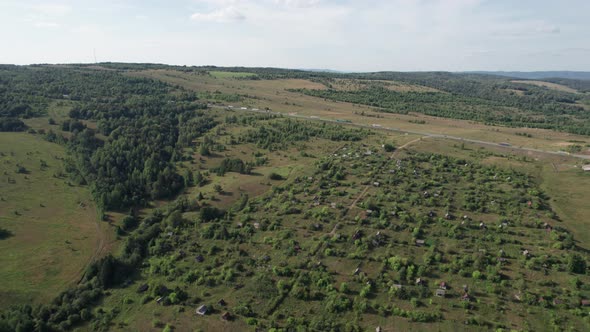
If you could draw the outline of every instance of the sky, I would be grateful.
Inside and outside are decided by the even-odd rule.
[[[353,71],[458,71],[481,70],[530,71],[539,70],[590,70],[590,0],[281,0],[94,0],[60,1],[0,0],[0,63],[26,64],[39,63],[145,62],[184,65],[252,66]]]

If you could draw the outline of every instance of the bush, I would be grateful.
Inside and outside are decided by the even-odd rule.
[[[567,268],[569,272],[579,274],[586,274],[587,264],[585,260],[585,259],[575,252],[574,254],[572,254],[568,257]]]
[[[269,174],[269,179],[272,180],[282,180],[283,178],[280,174],[273,172]]]

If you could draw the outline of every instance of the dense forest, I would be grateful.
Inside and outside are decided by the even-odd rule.
[[[89,184],[100,207],[106,209],[118,209],[136,205],[145,205],[147,200],[170,197],[177,193],[183,186],[184,180],[176,171],[174,162],[181,158],[177,151],[214,126],[216,122],[197,110],[206,108],[206,104],[200,103],[196,94],[179,89],[158,81],[126,77],[116,72],[55,67],[27,67],[5,66],[0,69],[0,78],[7,93],[1,94],[0,114],[7,116],[0,118],[3,131],[23,130],[24,124],[13,117],[28,117],[46,114],[49,103],[55,100],[73,101],[75,105],[68,114],[71,119],[61,124],[63,130],[70,131],[72,135],[67,138],[57,137],[52,131],[47,134],[48,139],[65,142],[72,153],[67,168],[79,184]],[[91,120],[97,123],[97,130],[89,129],[80,120]]]

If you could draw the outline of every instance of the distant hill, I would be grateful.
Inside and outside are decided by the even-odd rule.
[[[508,71],[474,71],[469,73],[486,74],[503,76],[526,79],[535,79],[558,78],[572,79],[583,80],[590,80],[590,72],[580,71],[538,71],[530,72]]]

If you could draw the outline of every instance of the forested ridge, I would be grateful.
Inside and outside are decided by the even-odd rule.
[[[69,139],[59,139],[66,143],[71,152],[67,168],[79,184],[89,184],[99,206],[105,209],[118,209],[136,205],[145,205],[148,200],[171,197],[183,187],[184,180],[176,171],[174,162],[181,158],[178,151],[189,144],[192,140],[214,126],[215,122],[205,114],[196,111],[207,107],[199,101],[196,94],[155,80],[127,77],[117,72],[56,67],[30,67],[2,66],[0,70],[0,80],[4,83],[0,113],[7,116],[0,122],[15,121],[14,117],[27,117],[46,114],[48,105],[53,100],[74,100],[75,105],[68,114],[72,120],[66,120],[62,126],[64,130],[73,132]],[[86,127],[79,120],[91,120],[97,122],[97,131]],[[49,140],[59,140],[51,131],[48,135]],[[12,100],[18,100],[20,106],[16,109]],[[96,131],[106,137],[97,139]]]

